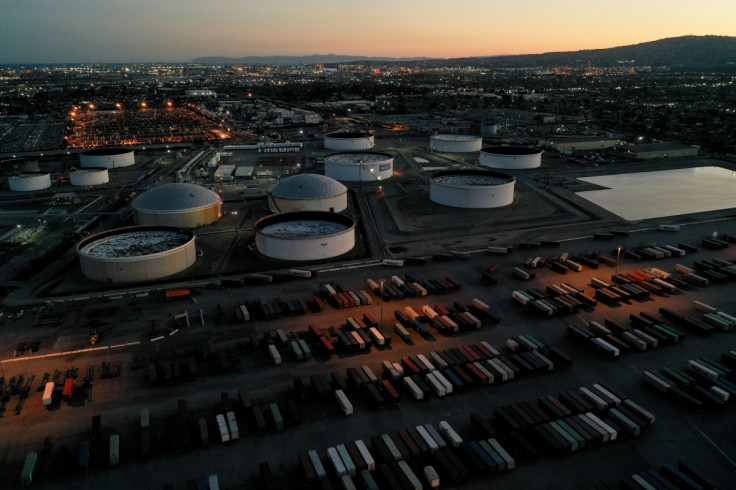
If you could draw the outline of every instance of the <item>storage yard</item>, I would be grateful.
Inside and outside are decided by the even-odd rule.
[[[484,167],[481,138],[442,134],[433,150],[432,137],[380,138],[358,131],[341,131],[302,144],[244,145],[196,150],[187,155],[155,158],[145,152],[105,151],[78,188],[66,193],[31,190],[4,192],[2,199],[34,220],[59,214],[57,233],[70,246],[44,249],[28,279],[4,266],[8,295],[0,329],[3,385],[0,488],[17,488],[23,480],[41,488],[115,487],[122,479],[147,480],[150,487],[301,488],[583,488],[643,479],[655,488],[680,475],[702,475],[724,484],[733,476],[733,413],[736,313],[731,299],[736,292],[735,224],[731,208],[629,223],[605,203],[596,206],[578,193],[599,190],[600,178],[657,170],[657,161],[581,170],[575,164],[521,147],[496,151],[526,160],[500,172]],[[53,237],[40,223],[2,230],[9,239],[32,244],[35,231]],[[683,158],[670,166],[688,175],[727,162]],[[57,187],[68,166],[41,161],[40,167]],[[359,169],[339,182],[325,175],[329,165],[353,166]],[[18,262],[34,248],[15,244]],[[270,173],[263,153],[281,170]],[[558,482],[561,468],[569,481]]]
[[[606,233],[570,241],[525,242],[466,255],[438,253],[428,259],[328,272],[309,278],[295,270],[292,281],[277,284],[255,276],[223,281],[219,288],[198,288],[166,294],[125,292],[102,303],[90,300],[57,302],[53,312],[30,312],[2,327],[6,346],[35,337],[42,341],[25,359],[3,351],[5,376],[13,382],[3,415],[4,488],[17,486],[27,452],[37,451],[34,487],[61,488],[114,486],[122,478],[147,478],[151,487],[185,488],[186,480],[215,474],[221,488],[263,488],[324,487],[323,477],[339,488],[342,480],[377,482],[379,488],[392,488],[387,482],[418,479],[426,488],[436,475],[442,488],[548,488],[563,468],[567,487],[585,488],[635,477],[650,481],[678,470],[680,460],[711,480],[727,485],[734,472],[726,455],[736,450],[729,428],[734,422],[732,391],[733,345],[734,244],[710,232],[734,226],[730,220],[671,229]],[[95,325],[104,342],[102,350],[42,357],[86,348],[87,325]],[[54,387],[47,399],[43,389],[49,381]],[[690,275],[712,280],[691,284]]]

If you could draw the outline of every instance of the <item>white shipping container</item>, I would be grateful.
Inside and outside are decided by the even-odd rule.
[[[399,461],[398,465],[400,469],[406,478],[409,482],[412,490],[421,490],[424,488],[416,475],[411,469],[405,461]]]
[[[440,480],[438,474],[432,466],[425,466],[423,470],[425,478],[430,488],[438,488],[440,485]]]
[[[485,341],[481,341],[481,345],[482,345],[490,352],[495,356],[499,355],[500,354],[498,350],[497,350],[491,345],[486,341],[484,340]]]
[[[216,419],[220,433],[222,442],[226,442],[230,441],[230,434],[224,414],[217,414]]]
[[[209,490],[219,490],[219,482],[217,476],[217,475],[212,474],[214,475],[209,475],[208,480]]]
[[[374,327],[369,328],[369,334],[372,339],[376,345],[382,346],[385,345],[385,339],[381,333]]]
[[[478,310],[483,311],[489,313],[491,312],[490,306],[487,305],[487,304],[480,300],[476,298],[475,297],[472,301],[472,305],[478,309]]]
[[[230,439],[234,441],[239,439],[239,430],[235,416],[234,411],[229,411],[226,413],[226,417],[228,425],[230,435]]]
[[[463,443],[462,439],[452,427],[448,422],[443,420],[439,424],[439,428],[441,432],[445,435],[453,446],[457,448]]]
[[[55,387],[55,383],[51,382],[46,383],[43,395],[42,402],[44,406],[51,406],[53,399],[53,394]]]
[[[453,391],[453,386],[451,382],[438,370],[434,370],[433,373],[435,377],[443,386],[444,387],[447,394],[451,394]]]
[[[426,428],[421,425],[415,427],[416,430],[425,442],[429,448],[431,453],[433,453],[440,448],[435,440],[434,440],[426,429]]]
[[[402,455],[391,438],[388,434],[382,434],[381,437],[388,450],[392,457],[394,461],[398,461],[402,459]]]
[[[423,399],[423,393],[422,391],[411,378],[407,377],[403,377],[403,382],[408,391],[409,391],[416,400],[420,400]]]
[[[327,450],[327,455],[330,462],[337,476],[347,475],[347,471],[335,447],[329,447]]]
[[[323,479],[327,477],[327,475],[324,466],[321,461],[316,451],[317,450],[309,450],[307,453],[309,457],[316,474],[319,479]]]
[[[417,357],[420,362],[426,366],[429,371],[434,371],[435,369],[434,365],[422,354],[418,354]]]
[[[365,444],[362,440],[356,440],[355,443],[361,455],[364,460],[369,471],[375,471],[376,466],[375,461],[372,455]]]
[[[345,415],[352,415],[354,410],[351,403],[341,388],[335,391],[335,397],[342,410]]]
[[[487,440],[487,441],[491,446],[501,457],[501,458],[505,460],[507,465],[507,470],[511,470],[515,468],[515,461],[500,443],[496,439],[492,438]]]
[[[446,396],[446,392],[443,385],[435,378],[432,372],[430,372],[425,375],[425,379],[432,389],[436,396],[441,397]]]
[[[342,461],[345,466],[347,473],[351,476],[355,476],[356,472],[356,467],[352,459],[349,454],[345,445],[343,444],[335,446]]]
[[[269,353],[275,365],[280,365],[282,361],[280,354],[275,346],[276,345],[271,344],[268,348],[269,349]]]
[[[427,305],[423,305],[422,308],[423,313],[429,318],[433,318],[439,315],[437,313],[434,309]]]

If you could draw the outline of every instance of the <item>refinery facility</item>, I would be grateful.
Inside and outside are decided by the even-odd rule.
[[[75,120],[75,145],[47,154],[4,156],[0,164],[0,291],[4,297],[0,315],[0,427],[8,462],[0,473],[0,488],[19,488],[20,475],[34,475],[40,488],[117,488],[124,479],[136,488],[427,488],[451,489],[592,487],[665,460],[677,463],[687,456],[720,476],[721,456],[736,448],[720,422],[733,420],[729,369],[736,367],[736,353],[727,346],[736,324],[732,298],[736,292],[734,161],[668,145],[646,149],[615,133],[574,151],[579,134],[538,139],[536,131],[564,132],[577,123],[555,124],[551,115],[481,110],[495,96],[456,94],[453,98],[474,97],[471,108],[447,110],[447,119],[428,113],[380,115],[383,99],[315,102],[304,109],[246,95],[237,100],[198,86],[187,94],[187,109],[208,123],[170,129],[167,137],[136,131],[160,124],[153,113],[129,121],[120,114],[85,114],[84,120],[116,120],[100,135]],[[259,131],[230,123],[233,114],[262,126]],[[122,145],[87,149],[102,137]],[[560,485],[561,466],[575,477]],[[171,140],[198,133],[197,142]]]

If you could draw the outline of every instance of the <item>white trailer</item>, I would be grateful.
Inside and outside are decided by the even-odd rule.
[[[317,453],[316,450],[308,450],[307,454],[318,478],[319,479],[325,479],[327,476],[324,466]]]
[[[230,440],[235,440],[239,439],[239,430],[235,416],[234,411],[227,411],[226,415],[230,436]]]
[[[423,392],[416,384],[412,379],[408,377],[403,377],[403,384],[416,400],[420,400],[423,399]]]
[[[444,387],[447,394],[449,394],[453,393],[453,386],[451,382],[438,370],[434,371],[433,372],[434,376]]]
[[[426,429],[426,428],[421,425],[415,427],[416,430],[425,442],[429,448],[430,452],[433,453],[439,449],[439,446],[435,440],[434,440]]]
[[[48,382],[45,386],[42,401],[43,405],[48,407],[52,404],[55,385],[53,382]]]
[[[356,468],[355,464],[350,456],[346,447],[344,444],[341,444],[336,446],[337,451],[342,461],[345,466],[348,475],[352,476],[356,476]]]
[[[441,383],[434,377],[434,373],[430,372],[425,375],[425,379],[432,389],[436,396],[441,397],[446,396],[446,391]]]
[[[371,327],[369,330],[369,334],[375,344],[381,346],[385,345],[385,339],[381,333],[375,327]]]
[[[340,477],[347,474],[347,470],[339,455],[338,450],[334,447],[329,447],[327,450],[327,455],[330,462],[337,476]]]
[[[398,465],[401,471],[409,482],[410,484],[411,490],[422,490],[423,487],[420,481],[416,475],[405,461],[399,461]]]
[[[424,476],[430,488],[436,488],[440,486],[440,480],[438,474],[432,466],[425,466],[423,469]]]
[[[221,437],[221,442],[226,442],[230,441],[230,434],[225,417],[225,415],[221,414],[217,414],[216,419]]]
[[[351,403],[341,388],[335,391],[335,397],[341,409],[345,415],[353,415],[353,407]]]
[[[282,361],[280,354],[275,346],[276,345],[271,344],[268,348],[269,349],[269,353],[275,365],[280,365]]]
[[[367,469],[370,471],[375,471],[376,465],[375,461],[372,455],[365,444],[362,440],[356,440],[355,444],[359,451],[366,464]]]
[[[450,444],[457,448],[463,443],[462,439],[452,427],[448,422],[443,420],[439,424],[439,428],[442,433],[447,437],[450,442]]]
[[[434,365],[422,354],[417,354],[417,359],[425,366],[426,366],[429,371],[434,371],[435,369]]]

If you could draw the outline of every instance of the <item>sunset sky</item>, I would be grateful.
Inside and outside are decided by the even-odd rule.
[[[488,0],[392,0],[388,1],[316,0],[301,2],[290,0],[222,0],[214,2],[187,0],[3,0],[0,21],[0,63],[107,62],[188,61],[201,56],[293,55],[328,54],[404,57],[452,57],[535,53],[612,47],[684,35],[736,35],[736,1],[730,0],[622,0],[607,2],[528,0],[524,2]]]

